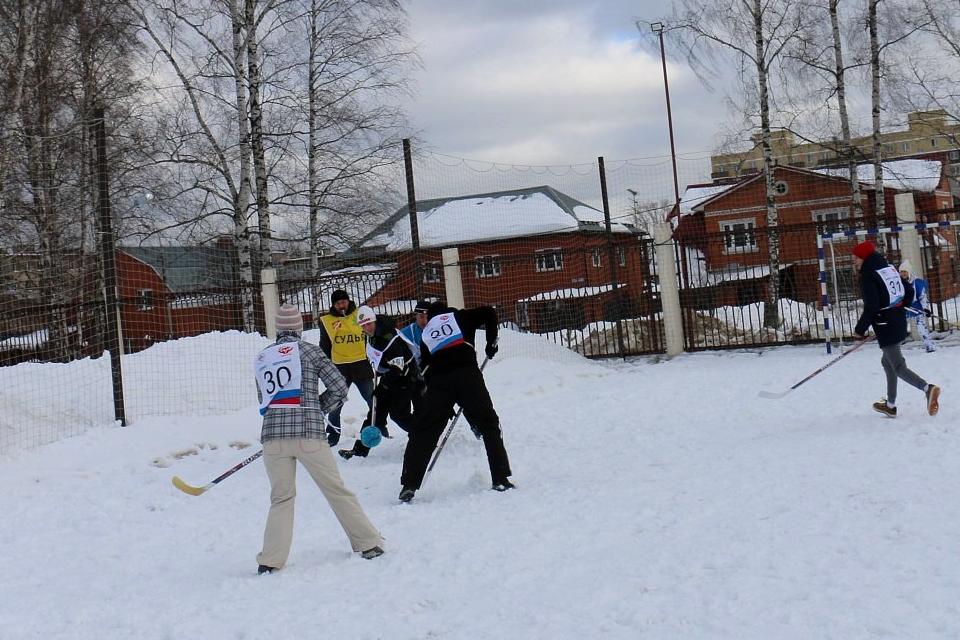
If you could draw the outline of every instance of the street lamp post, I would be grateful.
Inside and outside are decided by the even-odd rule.
[[[680,199],[676,159],[675,142],[672,119],[672,111],[670,97],[663,33],[664,29],[663,23],[655,22],[650,25],[651,30],[658,35],[661,56],[667,114],[672,166],[675,201],[676,208],[679,208]]]

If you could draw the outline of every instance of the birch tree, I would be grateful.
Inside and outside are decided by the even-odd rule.
[[[769,241],[769,276],[764,314],[764,326],[778,329],[781,324],[779,313],[780,284],[779,280],[780,252],[779,224],[774,183],[774,163],[771,142],[773,91],[771,86],[774,70],[780,63],[785,49],[793,43],[804,24],[804,13],[794,0],[680,0],[672,16],[661,21],[666,24],[665,33],[683,51],[694,70],[705,80],[720,73],[724,62],[733,60],[744,88],[756,103],[761,139],[765,193],[766,224]]]

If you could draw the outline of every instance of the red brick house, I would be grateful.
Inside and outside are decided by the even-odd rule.
[[[459,252],[459,265],[466,306],[494,305],[502,318],[534,331],[551,331],[562,326],[582,326],[593,321],[615,319],[618,293],[626,317],[650,312],[650,264],[653,258],[642,234],[626,224],[613,224],[614,258],[617,262],[619,290],[613,287],[609,253],[602,212],[546,185],[527,189],[418,201],[417,206],[424,295],[444,298],[445,288],[441,249],[455,247]],[[359,242],[355,252],[387,258],[398,265],[398,274],[366,302],[377,306],[416,298],[415,267],[407,207],[403,207]]]
[[[686,288],[711,290],[698,292],[713,306],[746,304],[763,298],[769,273],[769,236],[766,232],[765,182],[762,173],[731,184],[693,185],[687,188],[679,208],[670,214],[675,226],[675,237],[688,249],[684,254],[687,262],[700,261],[701,265],[685,264]],[[845,169],[810,170],[778,165],[774,171],[780,232],[780,275],[782,296],[805,302],[819,301],[817,233],[836,232],[851,228],[850,211],[851,195]],[[895,194],[913,192],[918,222],[931,222],[941,220],[954,205],[948,181],[940,162],[928,160],[903,160],[885,163],[884,191],[886,219],[878,220],[876,213],[872,164],[859,167],[863,199],[863,221],[857,226],[863,228],[893,226],[896,220]],[[956,232],[929,231],[923,233],[927,267],[938,266],[927,273],[931,286],[941,297],[954,297],[958,289],[957,279],[949,264],[941,265],[932,255],[945,244],[955,249]],[[851,241],[835,243],[834,251],[838,263],[848,264]],[[849,269],[837,269],[847,276]],[[851,288],[852,278],[844,285]]]
[[[117,249],[116,256],[119,297],[121,304],[121,324],[126,351],[137,351],[161,340],[196,335],[210,331],[242,327],[236,280],[235,257],[232,250],[225,246],[169,246],[165,247],[126,247]]]

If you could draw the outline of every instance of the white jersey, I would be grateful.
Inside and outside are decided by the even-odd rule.
[[[299,347],[298,342],[283,342],[266,348],[257,355],[254,363],[256,380],[261,394],[260,415],[265,414],[270,409],[300,408],[302,397],[302,371]]]
[[[466,343],[462,331],[457,322],[453,312],[439,315],[431,319],[423,329],[422,340],[432,355],[444,349]]]
[[[905,291],[901,277],[894,267],[888,265],[876,271],[885,287],[890,301],[886,308],[892,308],[900,305],[904,299]]]

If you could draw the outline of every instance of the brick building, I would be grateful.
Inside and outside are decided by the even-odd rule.
[[[650,249],[642,235],[629,225],[612,225],[613,255],[617,265],[617,288],[614,284],[603,213],[546,185],[532,188],[421,201],[417,203],[419,239],[422,266],[419,289],[424,296],[445,297],[444,270],[440,252],[445,248],[457,248],[465,305],[495,305],[501,318],[533,331],[551,331],[560,327],[581,326],[594,321],[616,319],[618,294],[624,317],[651,312]],[[403,207],[359,242],[356,251],[366,255],[387,258],[398,265],[398,274],[366,302],[374,306],[416,298],[418,287],[407,207]]]

